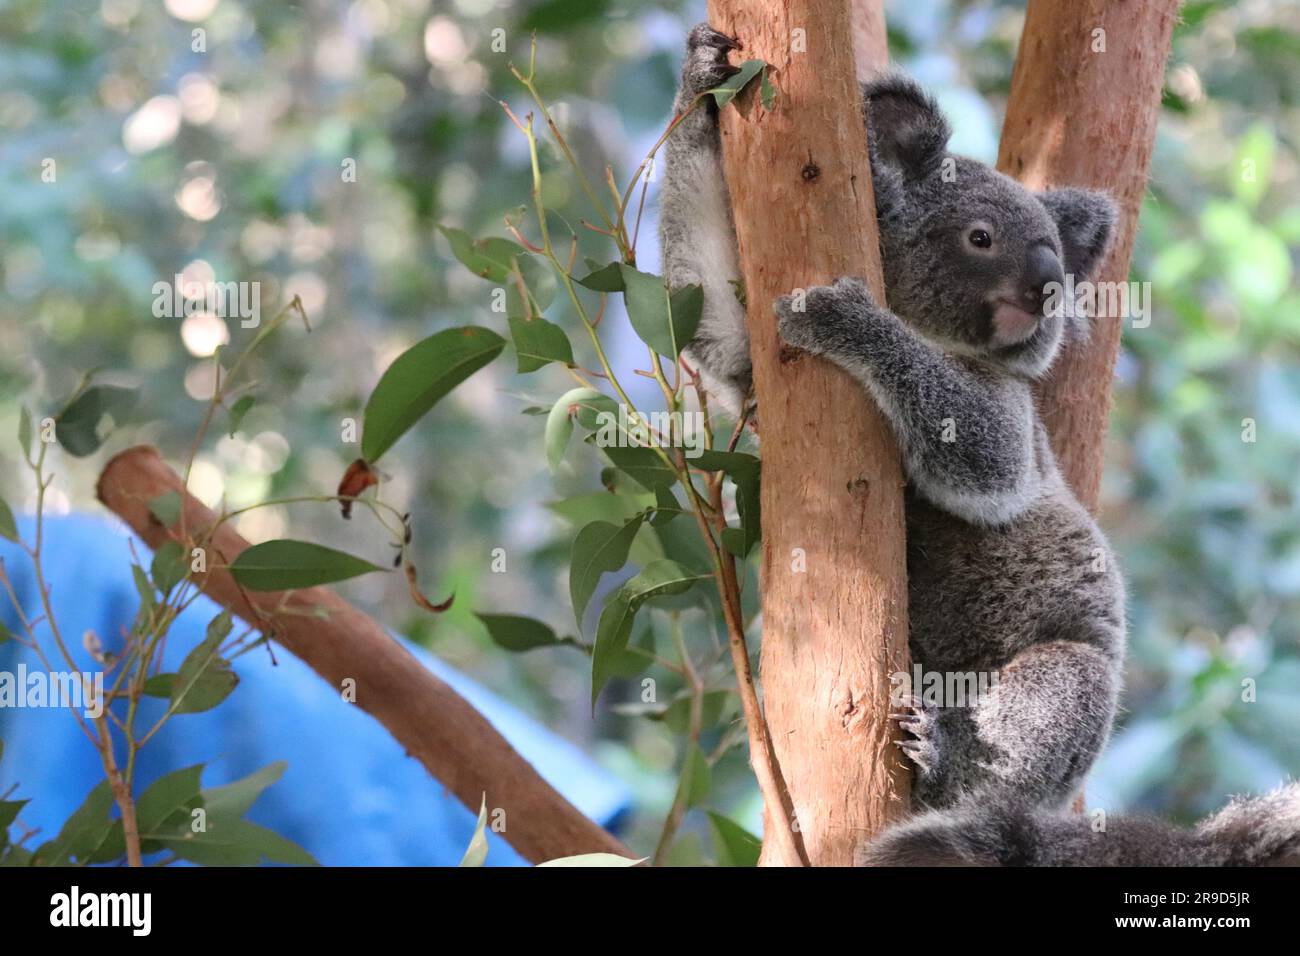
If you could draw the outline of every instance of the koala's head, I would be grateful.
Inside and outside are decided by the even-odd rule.
[[[1070,310],[1059,308],[1066,275],[1077,283],[1087,280],[1105,253],[1117,212],[1113,201],[1103,192],[1072,188],[1033,192],[986,165],[946,153],[951,128],[933,100],[908,78],[890,74],[863,87],[888,300],[892,310],[922,333],[951,351],[981,356],[1020,374],[1035,376],[1046,370],[1058,350],[1066,322],[1074,335],[1086,336],[1085,318],[1066,318]]]

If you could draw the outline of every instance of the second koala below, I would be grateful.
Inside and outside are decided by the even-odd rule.
[[[872,862],[1071,862],[1100,861],[1101,848],[1070,828],[1071,850],[1052,843],[1057,814],[1073,796],[1108,737],[1117,702],[1125,639],[1123,584],[1106,539],[1063,481],[1034,405],[1030,384],[1048,369],[1066,333],[1087,335],[1080,321],[1043,306],[1052,283],[1087,280],[1107,248],[1116,214],[1113,202],[1103,193],[1069,188],[1035,193],[981,163],[948,154],[949,125],[933,101],[909,79],[889,75],[863,87],[867,128],[889,308],[876,301],[863,282],[851,276],[777,301],[780,333],[787,342],[837,363],[864,385],[887,417],[900,446],[909,483],[906,502],[911,654],[925,672],[996,674],[993,690],[971,702],[906,700],[900,726],[911,736],[900,744],[918,769],[913,796],[918,809],[953,808],[951,813],[927,814],[887,833],[864,854]],[[670,139],[661,202],[663,257],[670,286],[699,282],[705,291],[704,318],[687,353],[717,397],[734,410],[745,400],[751,378],[745,316],[729,282],[740,277],[713,103],[685,118]],[[733,70],[725,58],[734,41],[701,24],[691,34],[677,107],[679,113]],[[1258,850],[1251,859],[1296,845],[1294,829]],[[1280,796],[1300,808],[1300,794]],[[985,832],[957,822],[979,820]]]

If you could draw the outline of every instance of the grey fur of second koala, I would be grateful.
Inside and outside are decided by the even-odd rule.
[[[854,276],[782,297],[775,305],[785,341],[839,364],[867,388],[893,427],[905,464],[911,654],[926,673],[997,675],[993,690],[964,705],[903,698],[903,748],[917,768],[913,803],[924,813],[863,850],[868,862],[1085,862],[1107,862],[1163,859],[1156,847],[1170,839],[1162,826],[1124,820],[1121,839],[1102,845],[1080,838],[1080,820],[1061,813],[1106,742],[1117,705],[1125,640],[1124,586],[1108,542],[1062,479],[1031,393],[1031,383],[1047,371],[1065,337],[1086,338],[1086,318],[1048,306],[1051,283],[1088,280],[1107,249],[1116,217],[1115,204],[1102,192],[1071,188],[1035,193],[985,165],[947,152],[950,127],[934,101],[907,77],[887,74],[862,88],[889,307]],[[733,288],[740,271],[714,108],[710,101],[687,117],[669,139],[660,210],[664,271],[671,287],[699,282],[705,298],[702,322],[686,353],[713,395],[735,413],[750,396],[751,374],[745,311]],[[691,32],[676,109],[679,113],[725,77],[731,40],[702,23]],[[1184,859],[1218,863],[1251,855],[1197,849],[1210,843],[1186,836]],[[1236,807],[1242,818],[1274,808],[1266,801]],[[1269,846],[1294,850],[1295,829]],[[1300,803],[1295,789],[1274,800]]]
[[[864,283],[851,277],[778,302],[782,334],[789,342],[842,365],[869,389],[893,425],[907,469],[910,636],[913,659],[927,671],[997,673],[998,687],[973,707],[916,706],[902,725],[915,737],[904,745],[920,771],[915,791],[921,806],[946,806],[973,790],[1002,789],[1059,805],[1068,800],[1107,737],[1115,705],[1124,640],[1124,589],[1106,540],[1063,482],[1034,408],[1029,381],[1047,368],[1063,335],[1062,317],[1043,317],[1030,337],[995,346],[994,312],[1002,299],[1031,306],[1027,285],[1061,278],[1066,267],[1082,280],[1104,252],[1114,215],[1112,202],[1101,194],[1072,189],[1041,197],[982,164],[945,153],[949,127],[933,102],[908,79],[891,75],[865,87],[869,139],[890,311],[874,301]],[[687,352],[734,410],[749,387],[750,367],[744,311],[733,292],[737,258],[714,113],[698,108],[669,139],[660,215],[666,277],[673,286],[696,281],[705,287],[705,316]],[[678,111],[720,81],[729,40],[701,25],[691,32]],[[966,245],[976,227],[989,235],[988,249]]]

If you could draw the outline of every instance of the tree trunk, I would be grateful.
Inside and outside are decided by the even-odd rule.
[[[1030,0],[1014,71],[997,167],[1033,189],[1069,185],[1107,189],[1120,205],[1121,215],[1110,252],[1093,282],[1126,282],[1141,201],[1145,191],[1163,85],[1164,71],[1180,0]],[[1090,342],[1068,347],[1038,391],[1040,408],[1064,475],[1082,503],[1094,513],[1097,509],[1111,396],[1111,383],[1124,319],[1116,317],[1093,320]]]
[[[245,592],[224,567],[249,545],[228,523],[217,530],[209,547],[218,557],[209,559],[209,571],[194,577],[204,593],[257,628],[273,628],[275,640],[310,666],[338,692],[351,687],[355,704],[381,722],[397,741],[474,814],[485,798],[490,814],[500,809],[505,829],[499,834],[529,861],[536,863],[565,856],[596,852],[633,856],[621,843],[565,800],[466,700],[428,670],[376,622],[324,587],[289,592]],[[181,496],[187,528],[194,532],[211,527],[218,516],[186,492],[182,482],[152,447],[138,446],[119,453],[106,464],[97,486],[97,498],[131,527],[154,550],[169,540],[180,540],[179,522],[168,530],[150,512],[146,503],[171,490]]]
[[[872,185],[852,44],[852,23],[848,0],[709,0],[711,24],[743,41],[743,57],[770,62],[778,97],[770,113],[752,92],[721,113],[723,152],[749,305],[748,317],[762,446],[763,571],[761,672],[766,719],[797,820],[782,820],[779,808],[766,807],[765,829],[796,825],[813,865],[850,865],[856,845],[907,811],[907,781],[888,718],[891,673],[907,670],[903,480],[894,437],[862,388],[832,364],[781,346],[771,305],[777,296],[849,273],[866,278],[878,298],[884,300]],[[795,865],[773,840],[766,840],[761,861],[769,865]],[[885,44],[868,39],[858,45],[879,55]],[[884,25],[880,14],[863,22]]]

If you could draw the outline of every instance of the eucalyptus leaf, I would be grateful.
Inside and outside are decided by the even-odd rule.
[[[136,814],[139,834],[143,837],[151,836],[176,812],[183,809],[193,809],[201,804],[201,776],[205,765],[200,764],[171,772],[159,778],[139,795],[136,801]]]
[[[438,225],[438,229],[447,239],[456,258],[476,275],[497,283],[505,283],[511,274],[513,257],[524,254],[525,250],[515,242],[502,238],[492,237],[476,241],[467,233],[457,228]]]
[[[438,332],[413,346],[397,358],[384,373],[371,395],[365,409],[362,456],[372,464],[442,398],[471,375],[491,362],[504,348],[505,340],[490,330],[475,326],[466,326]]]
[[[686,286],[670,295],[664,279],[659,276],[641,272],[623,263],[620,267],[624,285],[625,304],[630,322],[640,338],[656,352],[675,361],[681,350],[692,340],[700,319],[703,301],[702,291],[699,286]]]
[[[184,578],[188,570],[188,564],[184,550],[178,542],[168,539],[156,550],[151,565],[150,576],[157,590],[165,595]]]
[[[204,639],[186,655],[170,686],[170,708],[177,713],[197,713],[213,708],[233,692],[238,683],[238,678],[231,668],[230,663],[220,656],[221,645],[230,634],[233,622],[229,610],[224,610],[209,622]]]
[[[459,864],[460,867],[480,867],[484,864],[488,851],[488,845],[486,837],[486,819],[487,815],[486,794],[483,794],[474,832],[462,858]]]
[[[227,432],[232,438],[238,430],[244,418],[255,403],[255,397],[247,394],[238,398],[229,411]]]
[[[129,418],[138,398],[137,390],[118,386],[100,385],[87,388],[68,405],[56,418],[55,435],[61,446],[70,454],[77,457],[85,457],[96,451],[111,430],[105,422],[111,422],[114,427],[119,426]]]
[[[252,546],[241,552],[230,566],[230,572],[240,585],[254,591],[276,591],[310,587],[352,578],[367,573],[389,570],[356,556],[317,544],[290,539],[276,539]]]
[[[722,865],[734,867],[757,867],[762,845],[761,840],[735,822],[720,814],[709,811],[708,816],[714,833],[716,852],[719,861]]]
[[[571,343],[563,329],[544,318],[536,317],[528,319],[511,315],[508,320],[517,359],[517,372],[524,373],[534,371],[552,362],[557,362],[571,367],[574,363]]]
[[[601,521],[595,521],[581,529],[575,539],[571,553],[570,566],[570,594],[577,624],[580,632],[586,607],[602,575],[620,569],[625,563],[634,538],[644,519],[644,514],[639,514],[621,526]]]
[[[7,502],[2,498],[0,498],[0,536],[14,542],[18,542],[19,538],[15,518]]]
[[[182,503],[179,493],[174,490],[170,490],[148,501],[149,512],[165,527],[172,528],[179,520],[181,515]]]
[[[592,701],[593,709],[600,691],[614,674],[614,667],[625,652],[638,609],[648,600],[656,596],[683,593],[699,582],[711,578],[708,573],[691,570],[667,559],[661,559],[645,567],[611,596],[601,613],[592,655]]]
[[[744,453],[707,450],[690,463],[693,467],[708,471],[723,471],[734,483],[736,490],[736,501],[741,528],[727,528],[722,535],[722,543],[729,552],[738,557],[745,557],[761,537],[761,464],[759,458]]]
[[[545,623],[524,616],[480,613],[476,615],[487,629],[493,642],[504,649],[514,652],[523,652],[542,647],[576,643],[570,638],[561,638]]]
[[[23,405],[19,409],[18,439],[21,452],[25,456],[30,456],[32,447],[33,426],[32,419],[27,407]]]
[[[622,271],[622,263],[616,261],[594,269],[587,276],[574,280],[585,287],[597,291],[609,293],[621,292],[625,289]]]
[[[605,454],[616,467],[648,491],[657,493],[661,490],[671,489],[677,480],[676,473],[653,448],[646,447],[609,445],[602,448]]]
[[[751,59],[741,64],[737,73],[730,76],[720,85],[703,95],[712,95],[718,108],[724,107],[734,99],[767,65],[763,60]]]

